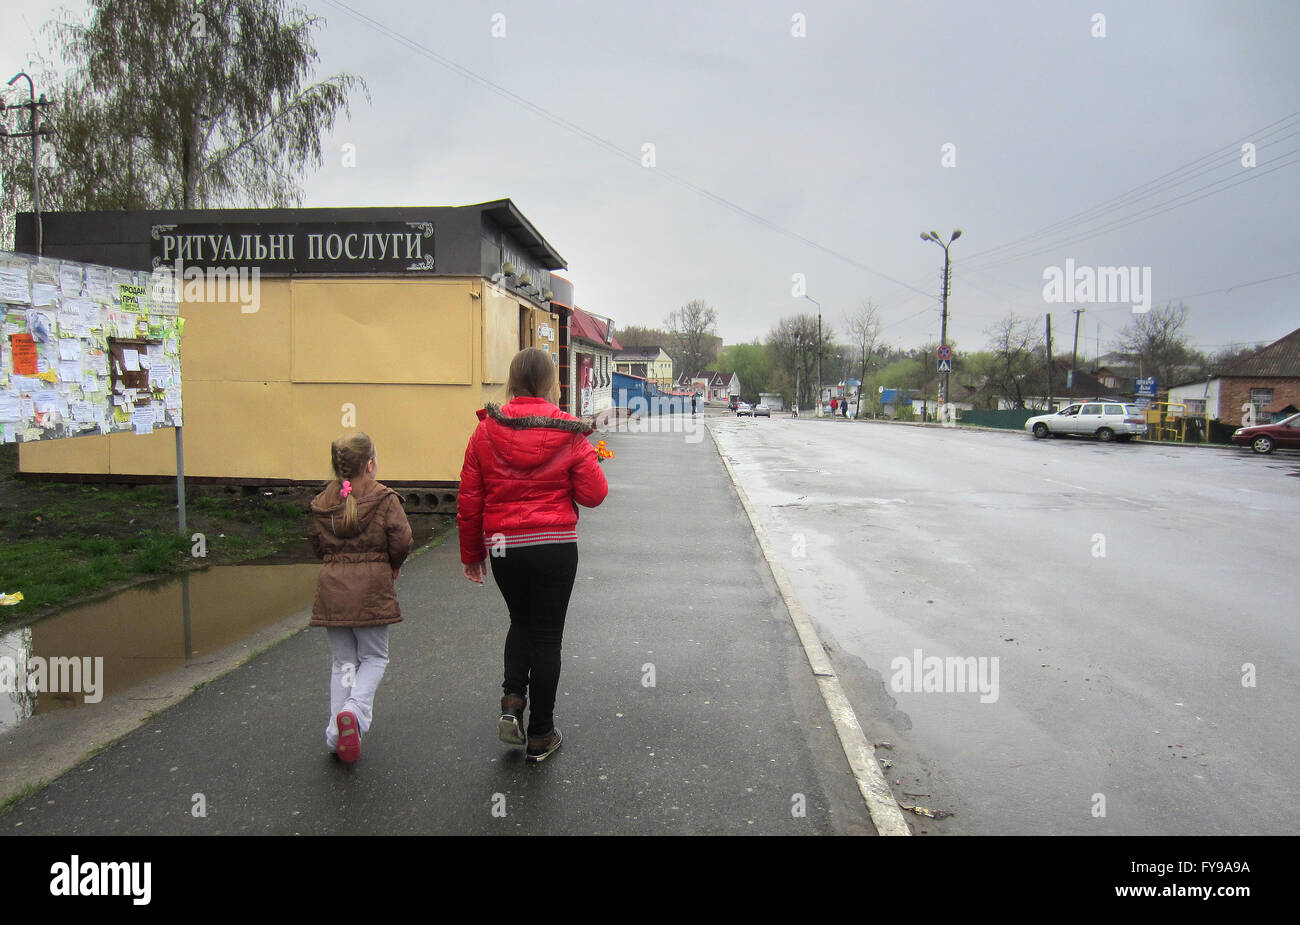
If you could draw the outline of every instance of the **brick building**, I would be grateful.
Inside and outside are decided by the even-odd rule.
[[[1213,379],[1183,384],[1170,390],[1169,401],[1188,403],[1188,416],[1205,416],[1238,426],[1246,423],[1253,413],[1254,422],[1265,423],[1283,419],[1300,407],[1300,328],[1231,366]]]

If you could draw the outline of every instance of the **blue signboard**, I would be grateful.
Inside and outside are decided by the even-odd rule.
[[[1153,377],[1151,378],[1139,378],[1135,380],[1136,384],[1136,395],[1142,397],[1153,398],[1157,396],[1157,379]]]

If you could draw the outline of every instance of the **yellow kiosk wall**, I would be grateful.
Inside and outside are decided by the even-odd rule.
[[[183,303],[185,323],[181,356],[186,476],[319,482],[329,478],[329,442],[348,429],[364,430],[376,440],[382,480],[396,483],[458,480],[465,446],[484,401],[502,401],[508,363],[521,346],[545,346],[556,355],[558,316],[538,309],[479,278],[336,278],[262,279],[257,312],[242,312],[239,303]],[[33,473],[169,476],[175,473],[174,433],[169,429],[145,435],[88,436],[19,446],[19,471]],[[551,338],[538,337],[543,325],[550,325]]]

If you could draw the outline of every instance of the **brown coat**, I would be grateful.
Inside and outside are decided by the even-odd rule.
[[[314,524],[312,539],[313,551],[325,561],[319,575],[310,626],[367,627],[395,623],[402,620],[394,585],[392,570],[399,568],[410,552],[413,544],[412,532],[397,492],[377,481],[361,486],[365,494],[356,494],[358,520],[356,531],[345,532],[342,525],[344,502],[339,493],[340,487],[335,481],[314,498],[310,506]]]

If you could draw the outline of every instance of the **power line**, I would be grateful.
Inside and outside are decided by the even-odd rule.
[[[398,33],[377,20],[354,9],[340,0],[323,0],[358,21],[482,87],[621,158],[641,166],[641,157],[635,153],[627,151],[605,138],[528,100],[416,41]],[[750,220],[828,255],[904,288],[928,295],[915,287],[757,214],[670,171],[656,166],[654,173]]]
[[[1223,165],[1203,162],[1237,155],[1238,148],[1219,149],[1097,205],[1024,236],[967,257],[960,266],[979,272],[1108,232],[1178,208],[1297,162],[1282,163],[1211,191],[1222,179],[1155,205],[1130,216],[1122,216],[1081,236],[1022,254],[1000,257],[980,268],[969,262],[1011,249],[1021,243],[1085,218],[1090,222],[1107,213],[1127,208],[1168,188]],[[519,95],[338,0],[324,1],[357,21],[501,97],[627,161],[640,165],[641,157]],[[927,292],[774,222],[664,168],[655,167],[656,174],[751,221],[876,276],[924,298],[934,298],[933,293]],[[1300,110],[1261,128],[1249,136],[1261,140],[1295,126]],[[934,309],[930,306],[884,325],[881,330],[902,324]],[[1296,132],[1257,146],[1258,150],[1300,133]],[[1176,201],[1206,190],[1205,194],[1181,203]],[[1300,153],[1300,149],[1283,154],[1283,158]],[[1251,283],[1205,293],[1230,290]]]
[[[1191,179],[1207,169],[1197,167],[1205,160],[1215,158],[1222,160],[1226,157],[1236,160],[1241,151],[1234,143],[1165,173],[1101,203],[1005,243],[967,256],[966,261],[977,260],[1014,247],[1019,244],[1054,232],[1057,228],[1083,221],[1091,221],[1100,214],[1130,205],[1159,191],[1160,186],[1168,186],[1167,180],[1194,168],[1192,174],[1177,178],[1174,185]],[[1300,110],[1258,129],[1247,136],[1262,140],[1280,131],[1291,128],[1300,123]],[[1266,147],[1298,134],[1293,133],[1280,139],[1276,139],[1261,147]],[[1216,169],[1223,164],[1211,164],[1208,169]],[[1151,191],[1143,192],[1149,187],[1154,187]]]
[[[1229,178],[1221,179],[1150,207],[1134,215],[1113,220],[1109,224],[1085,231],[1075,236],[1049,243],[1041,247],[1002,258],[985,265],[983,269],[995,268],[1065,247],[1131,225],[1184,206],[1269,174],[1285,167],[1300,163],[1300,156],[1289,161],[1275,165],[1266,170],[1252,170],[1247,176],[1239,178],[1235,182],[1226,183]],[[1204,190],[1210,191],[1183,202],[1176,201]],[[1300,154],[1300,148],[1286,153],[1285,158]],[[1210,190],[1214,185],[1227,183],[1217,189]]]

